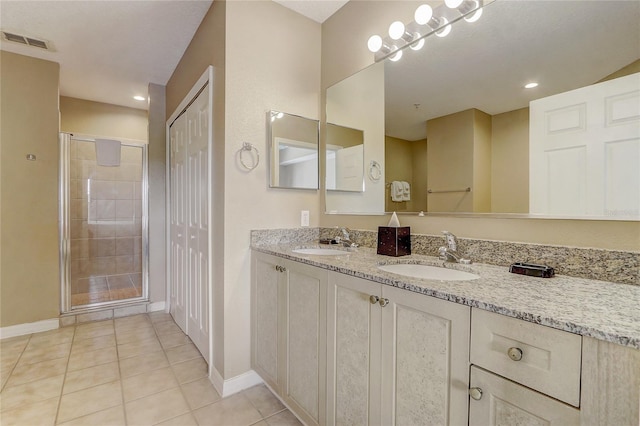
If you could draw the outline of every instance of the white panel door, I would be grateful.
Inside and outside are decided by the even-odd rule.
[[[187,206],[185,201],[186,173],[186,141],[188,132],[186,115],[182,114],[172,125],[170,129],[170,160],[170,189],[171,193],[170,214],[170,312],[179,327],[186,332],[187,328],[186,319],[187,276],[186,259],[187,248],[186,215]]]
[[[187,245],[188,288],[187,301],[188,305],[187,314],[187,333],[205,359],[209,359],[209,330],[208,305],[209,294],[208,235],[208,135],[209,112],[208,91],[203,90],[185,112],[188,127],[187,150],[187,201],[188,211],[187,232],[188,236]]]
[[[530,105],[530,213],[577,216],[601,216],[623,218],[639,218],[640,211],[640,72],[631,75],[534,101]]]

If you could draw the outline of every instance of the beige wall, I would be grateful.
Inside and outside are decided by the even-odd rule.
[[[473,125],[474,129],[473,142],[473,212],[481,212],[486,213],[491,212],[491,177],[492,127],[491,116],[475,108],[473,116]]]
[[[2,51],[0,55],[1,78],[0,87],[0,152],[1,156],[0,177],[1,221],[0,248],[2,256],[0,262],[0,326],[4,327],[59,317],[60,295],[58,253],[58,131],[59,127],[58,98],[59,64]],[[36,154],[37,161],[26,161],[26,154]]]
[[[427,211],[427,140],[409,141],[385,135],[385,211],[390,212],[406,212]],[[395,180],[406,181],[411,184],[411,201],[395,202],[391,200],[390,186],[386,184]]]
[[[147,141],[148,114],[146,110],[137,109],[68,97],[60,96],[60,127],[62,132],[74,133],[88,135],[114,137]]]
[[[500,240],[604,248],[638,251],[640,246],[640,222],[568,220],[443,217],[433,217],[401,216],[401,221],[410,226],[415,233],[438,234],[444,229],[451,231],[462,237],[469,237]],[[366,48],[366,41],[371,34],[384,33],[388,27],[391,17],[408,23],[417,5],[413,2],[400,2],[378,1],[374,2],[350,1],[322,25],[322,88],[324,89],[373,63],[373,55]],[[329,215],[321,213],[320,224],[324,226],[348,226],[358,229],[373,229],[388,222],[389,216]]]
[[[223,246],[214,247],[215,259],[213,282],[214,323],[213,366],[226,380],[250,370],[250,229],[300,226],[300,210],[310,210],[310,226],[318,226],[319,196],[316,190],[285,190],[268,188],[266,112],[273,109],[316,119],[320,117],[320,25],[271,1],[228,2],[215,1],[167,85],[167,115],[171,114],[209,64],[213,64],[216,69],[214,112],[214,220],[214,240]],[[248,173],[238,162],[237,152],[245,141],[253,143],[260,151],[262,160],[257,168]]]
[[[491,211],[495,213],[529,213],[529,107],[492,116],[492,135],[491,166],[492,170],[491,193]]]

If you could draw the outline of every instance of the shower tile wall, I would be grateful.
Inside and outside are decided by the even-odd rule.
[[[94,143],[71,140],[70,196],[70,250],[70,273],[72,306],[125,299],[141,296],[142,280],[142,221],[141,181],[142,171],[142,149],[133,147],[121,146],[121,165],[117,167],[97,167]]]

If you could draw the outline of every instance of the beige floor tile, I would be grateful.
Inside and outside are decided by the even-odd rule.
[[[4,388],[7,382],[9,377],[12,370],[12,368],[10,369],[4,370],[0,370],[0,391]]]
[[[265,419],[266,423],[270,426],[302,426],[302,424],[289,410],[285,410]]]
[[[0,369],[4,371],[9,369],[9,370],[13,368],[17,363],[22,353],[20,352],[13,352],[9,353],[0,353]]]
[[[165,350],[170,348],[187,344],[192,342],[191,341],[188,336],[186,336],[182,331],[178,331],[180,332],[161,335],[158,337],[162,345]]]
[[[240,393],[193,411],[199,425],[223,425],[246,426],[250,425],[261,420],[261,415],[252,405],[244,394]]]
[[[193,343],[188,343],[188,344],[175,347],[166,350],[167,359],[169,360],[169,363],[173,364],[186,361],[193,359],[202,357],[199,351]]]
[[[120,360],[120,366],[122,377],[124,378],[151,371],[166,367],[169,365],[169,364],[163,350],[158,351],[143,355]]]
[[[54,360],[39,362],[40,363],[18,365],[14,368],[13,372],[9,378],[6,386],[11,386],[30,382],[64,374],[67,364],[67,358],[60,358]]]
[[[180,388],[174,388],[150,396],[126,403],[125,405],[127,420],[130,425],[142,426],[143,425],[153,425],[179,416],[189,412],[189,407],[182,394]]]
[[[134,329],[144,325],[152,325],[152,322],[147,314],[139,314],[115,319],[115,323],[116,331],[123,331],[129,329]]]
[[[284,405],[273,394],[263,383],[243,391],[253,405],[260,413],[264,417],[268,417],[285,409]]]
[[[213,386],[209,379],[205,377],[189,383],[182,385],[182,390],[185,397],[192,410],[197,409],[215,402],[221,399],[220,396]]]
[[[114,334],[101,335],[103,336],[92,337],[80,340],[74,340],[72,347],[72,355],[78,353],[83,352],[92,351],[116,345],[116,340]]]
[[[100,385],[62,396],[58,416],[58,422],[64,422],[113,407],[117,406],[122,404],[121,385],[119,381],[109,383]]]
[[[64,375],[60,375],[27,383],[22,385],[10,386],[3,390],[0,399],[0,410],[4,411],[35,403],[59,396],[61,391],[64,378]]]
[[[118,355],[120,359],[123,359],[148,354],[152,352],[156,352],[162,349],[160,343],[157,338],[153,337],[155,338],[131,342],[120,345],[118,345]]]
[[[158,424],[158,426],[199,426],[195,419],[191,413],[188,413],[168,420]]]
[[[30,339],[30,335],[25,336],[21,336],[0,340],[0,358],[19,356],[26,347]]]
[[[208,371],[206,362],[201,358],[198,358],[180,363],[174,364],[171,366],[173,369],[178,381],[182,384],[196,380],[203,377],[207,377]]]
[[[74,334],[74,330],[71,326],[71,328],[62,328],[51,330],[46,332],[36,333],[32,335],[30,340],[28,346],[34,347],[49,346],[72,342]]]
[[[121,426],[125,424],[124,409],[122,405],[114,407],[78,418],[61,424],[59,422],[59,426]]]
[[[119,380],[119,367],[117,362],[104,364],[95,366],[84,369],[67,372],[65,379],[63,393],[66,394],[71,393],[98,385],[113,382]]]
[[[106,320],[104,321],[100,321],[83,324],[77,326],[75,335],[74,340],[79,340],[113,334],[115,333],[113,324],[113,320]]]
[[[68,371],[73,371],[108,363],[113,362],[118,360],[117,352],[115,346],[96,350],[71,354],[69,361]]]
[[[262,420],[258,422],[251,425],[252,426],[270,426],[265,422],[267,421]]]
[[[47,400],[32,404],[22,406],[16,409],[4,411],[0,413],[0,424],[3,426],[35,426],[54,425],[59,398],[55,397]]]
[[[152,326],[142,326],[139,328],[129,329],[125,329],[125,331],[116,330],[116,335],[117,343],[120,344],[128,343],[140,340],[144,340],[156,337],[156,333]]]
[[[169,314],[162,311],[158,311],[156,312],[152,312],[148,314],[148,315],[150,319],[154,324],[157,323],[167,321],[173,321],[173,317]]]
[[[61,358],[66,358],[69,356],[71,348],[71,342],[48,346],[33,346],[29,344],[22,354],[20,358],[19,364],[31,364]]]
[[[165,368],[137,375],[124,379],[122,383],[123,387],[123,395],[125,401],[131,401],[157,393],[161,391],[178,387],[179,385],[171,368],[167,367]]]
[[[172,321],[163,321],[165,322],[160,322],[155,324],[155,329],[158,334],[159,335],[163,335],[175,333],[182,332],[182,331],[179,326]]]

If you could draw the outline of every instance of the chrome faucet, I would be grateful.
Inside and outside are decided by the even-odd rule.
[[[358,244],[355,243],[350,240],[350,235],[346,228],[342,227],[344,228],[341,228],[342,236],[337,236],[336,235],[335,240],[338,244],[342,244],[344,247],[357,248]]]
[[[455,235],[447,231],[441,231],[445,237],[447,245],[439,248],[439,258],[445,261],[454,262],[462,264],[470,264],[472,263],[471,259],[465,258],[463,254],[458,253],[457,248],[457,239]]]

